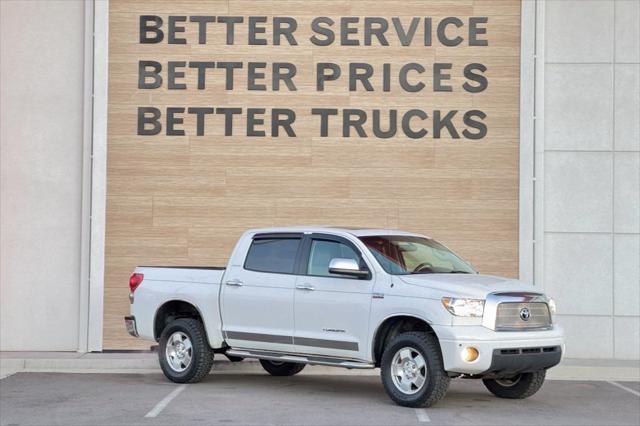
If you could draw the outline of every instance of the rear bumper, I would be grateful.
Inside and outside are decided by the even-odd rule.
[[[481,326],[437,326],[433,327],[439,339],[445,368],[448,372],[490,377],[507,376],[520,373],[546,369],[555,366],[561,361],[564,350],[564,334],[561,327],[555,324],[553,329],[544,331],[514,332],[497,332]],[[463,360],[462,353],[466,347],[472,347],[478,350],[479,356],[474,362],[467,362]]]
[[[129,334],[135,337],[139,337],[139,336],[136,325],[136,321],[134,316],[126,316],[124,317],[125,325],[126,329]]]

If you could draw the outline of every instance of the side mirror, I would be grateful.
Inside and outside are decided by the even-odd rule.
[[[329,264],[329,272],[335,274],[348,275],[360,278],[365,277],[369,275],[369,270],[361,270],[359,265],[357,261],[353,259],[347,258],[332,258]]]

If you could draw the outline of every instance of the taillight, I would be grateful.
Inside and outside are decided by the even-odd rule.
[[[130,278],[129,282],[130,292],[134,293],[138,286],[142,283],[144,276],[143,274],[137,273],[133,273]]]

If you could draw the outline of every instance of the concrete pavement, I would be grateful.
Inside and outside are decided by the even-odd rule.
[[[300,375],[292,377],[273,377],[262,372],[251,374],[212,374],[199,384],[177,385],[169,382],[160,374],[80,374],[18,373],[0,381],[0,422],[1,426],[20,425],[94,425],[99,426],[129,424],[138,425],[350,425],[475,425],[515,424],[522,425],[640,425],[640,384],[636,382],[617,383],[582,381],[548,381],[537,394],[526,400],[506,400],[493,397],[478,380],[453,380],[447,396],[433,408],[417,410],[397,406],[386,396],[378,377],[350,375]]]

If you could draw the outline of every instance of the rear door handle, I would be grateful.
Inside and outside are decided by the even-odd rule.
[[[241,280],[237,279],[233,279],[233,280],[226,281],[226,283],[225,284],[229,286],[238,286],[238,287],[243,285],[243,283]]]
[[[309,284],[298,284],[300,285],[296,285],[296,289],[301,290],[311,291],[315,290],[315,287]]]

